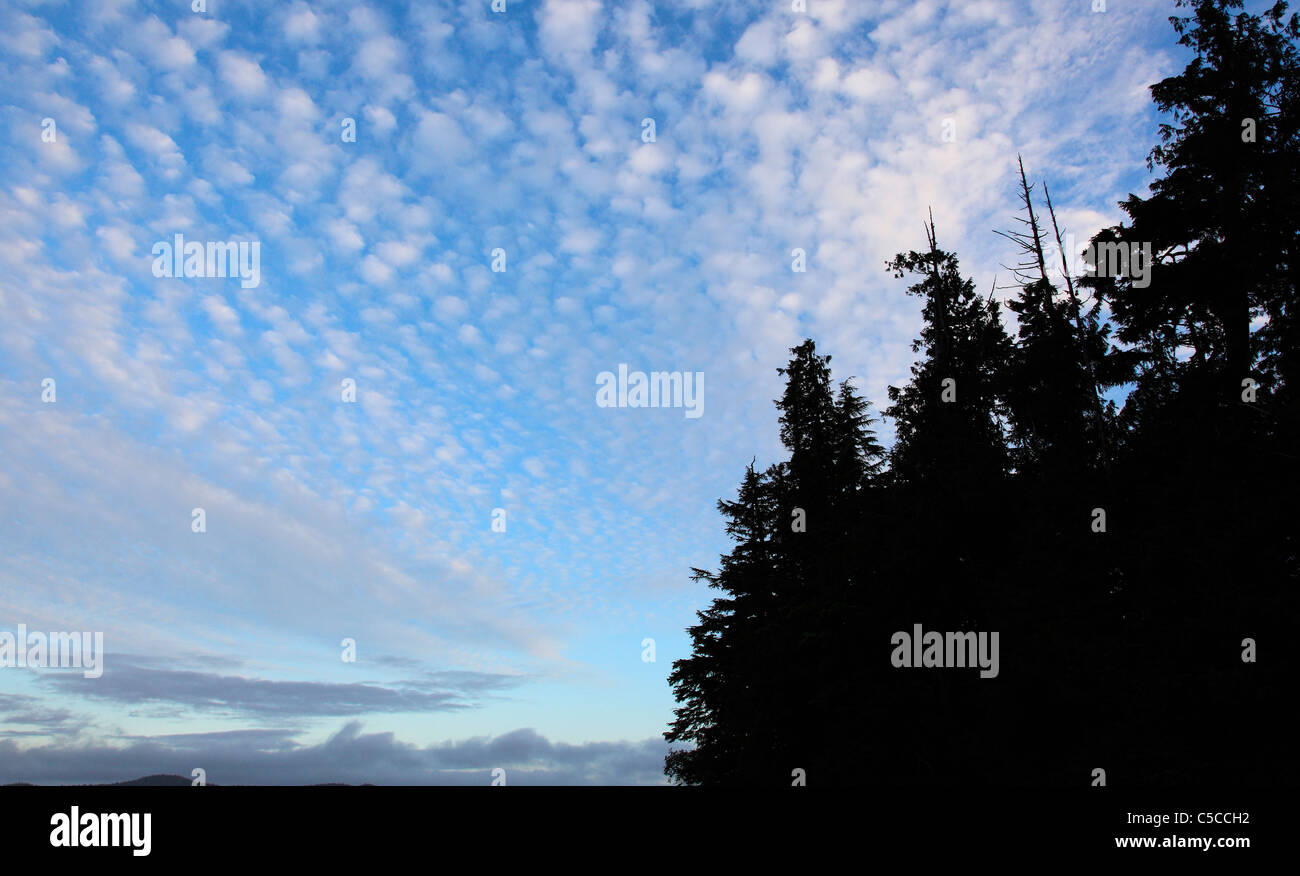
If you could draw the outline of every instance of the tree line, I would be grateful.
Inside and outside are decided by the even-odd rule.
[[[801,769],[808,784],[1227,785],[1295,784],[1300,778],[1286,707],[1292,695],[1298,596],[1296,509],[1300,335],[1296,248],[1300,240],[1299,21],[1284,2],[1250,15],[1239,0],[1180,0],[1189,14],[1171,18],[1179,43],[1195,55],[1182,72],[1150,88],[1165,121],[1147,163],[1155,178],[1146,197],[1131,194],[1120,204],[1127,219],[1090,241],[1091,252],[1149,253],[1148,270],[1073,270],[1047,185],[1032,183],[1020,164],[1020,214],[1005,236],[1018,253],[1014,291],[1005,304],[973,287],[930,216],[923,248],[898,255],[886,266],[923,305],[910,382],[887,390],[895,441],[887,451],[877,439],[874,409],[808,340],[792,349],[778,410],[786,461],[745,471],[735,499],[718,502],[733,547],[715,569],[692,572],[720,592],[691,628],[692,654],[675,662],[669,680],[679,704],[669,730],[666,775],[681,784],[788,785]],[[893,636],[920,623],[926,630],[1000,633],[1000,673],[990,679],[971,669],[900,668],[891,657]]]

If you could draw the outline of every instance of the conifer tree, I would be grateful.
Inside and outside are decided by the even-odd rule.
[[[940,250],[931,216],[925,251],[900,254],[888,265],[923,302],[911,382],[888,390],[897,441],[886,455],[872,433],[869,404],[846,382],[832,384],[829,359],[809,340],[792,350],[778,407],[787,460],[760,470],[751,461],[734,502],[718,503],[734,545],[715,571],[694,570],[720,594],[691,627],[692,655],[674,663],[671,679],[679,705],[667,739],[695,746],[668,755],[666,773],[681,784],[789,784],[792,769],[806,768],[810,784],[1080,784],[1096,765],[1138,784],[1294,782],[1300,771],[1285,716],[1287,621],[1298,611],[1300,545],[1294,532],[1300,478],[1296,274],[1297,207],[1296,20],[1280,2],[1259,15],[1232,14],[1240,0],[1182,0],[1194,16],[1173,19],[1183,45],[1196,53],[1186,70],[1152,88],[1159,109],[1174,114],[1150,160],[1164,170],[1148,199],[1131,196],[1123,205],[1132,222],[1100,233],[1093,244],[1153,243],[1154,264],[1076,280],[1062,251],[1061,287],[1051,276],[1046,240],[1063,241],[1045,184],[1050,235],[1021,168],[1022,226],[1010,235],[1027,259],[1016,267],[1016,342],[1006,336],[996,301],[978,296],[952,253]],[[884,659],[884,644],[917,621],[931,630],[998,630],[1006,644],[1009,670],[990,685],[972,673],[895,670]],[[1234,652],[1250,635],[1279,656],[1248,664]],[[1118,418],[1101,392],[1136,377]],[[1242,139],[1243,121],[1253,112],[1256,140]],[[1258,383],[1257,397],[1242,391],[1245,375]]]
[[[996,387],[1004,371],[1011,346],[998,314],[998,302],[978,296],[971,281],[961,276],[956,255],[939,249],[932,216],[926,227],[928,250],[897,255],[887,266],[899,279],[910,274],[922,277],[906,291],[923,299],[921,334],[912,344],[914,352],[925,351],[925,357],[912,367],[912,381],[903,388],[889,387],[890,406],[884,413],[896,422],[896,442],[891,454],[891,470],[894,481],[939,484],[954,490],[976,489],[1007,471],[1008,462],[999,418],[1004,409]]]
[[[1050,278],[1045,250],[1047,238],[1034,207],[1033,190],[1019,161],[1019,195],[1026,218],[1018,218],[1026,231],[996,232],[1012,241],[1027,259],[1010,268],[1020,291],[1006,306],[1017,315],[1018,331],[1002,388],[1007,404],[1012,454],[1020,476],[1043,477],[1049,480],[1076,479],[1100,468],[1107,455],[1110,412],[1100,401],[1100,391],[1117,381],[1107,347],[1108,326],[1099,325],[1095,310],[1085,314],[1077,297],[1067,261],[1062,258],[1065,293]],[[1053,235],[1061,246],[1054,209],[1049,209]]]
[[[1093,244],[1150,245],[1155,259],[1149,287],[1134,287],[1132,272],[1116,281],[1122,292],[1112,302],[1120,338],[1146,353],[1144,380],[1160,382],[1166,389],[1194,390],[1215,406],[1232,407],[1246,377],[1268,384],[1288,376],[1296,380],[1295,364],[1285,356],[1282,338],[1296,333],[1296,241],[1300,231],[1300,136],[1296,102],[1300,21],[1281,1],[1258,15],[1232,12],[1244,6],[1242,0],[1178,0],[1192,15],[1171,18],[1181,45],[1196,52],[1184,71],[1150,88],[1159,111],[1172,115],[1172,122],[1160,125],[1161,143],[1151,151],[1148,165],[1163,172],[1152,184],[1150,198],[1131,195],[1121,205],[1132,221],[1099,236]],[[1252,321],[1266,316],[1268,330],[1252,329]]]
[[[750,464],[735,502],[718,502],[736,547],[722,559],[718,572],[694,569],[695,577],[724,592],[691,629],[693,655],[675,662],[670,680],[680,706],[666,738],[671,742],[694,742],[694,749],[674,751],[666,764],[667,775],[684,784],[788,784],[792,767],[808,768],[831,755],[825,744],[838,729],[837,709],[846,685],[853,685],[853,663],[844,661],[856,633],[846,583],[854,579],[852,542],[861,495],[882,463],[882,451],[869,427],[867,404],[844,382],[833,396],[828,356],[819,356],[810,340],[792,349],[789,365],[779,370],[788,383],[777,404],[788,460],[760,472]]]

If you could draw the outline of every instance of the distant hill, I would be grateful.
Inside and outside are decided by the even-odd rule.
[[[128,787],[132,786],[149,787],[175,787],[188,786],[192,785],[192,779],[180,775],[156,774],[122,782],[94,784],[87,785],[81,784],[66,786],[64,787]],[[354,787],[346,783],[331,782],[313,784],[306,787]],[[1,787],[39,787],[33,783],[25,782],[15,782],[0,786]],[[370,783],[362,783],[361,787],[373,786]],[[218,786],[213,783],[206,783],[210,786]]]
[[[44,787],[119,787],[136,786],[159,787],[175,787],[191,785],[192,779],[177,775],[156,774],[127,781],[112,783],[76,783],[65,785],[48,785]],[[0,787],[42,787],[30,782],[16,782],[2,785]]]
[[[192,779],[178,775],[157,774],[135,779],[116,783],[110,783],[106,786],[116,787],[133,786],[167,787],[184,786],[192,785]]]

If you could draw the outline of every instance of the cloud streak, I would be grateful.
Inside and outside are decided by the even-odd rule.
[[[79,697],[107,701],[126,707],[145,705],[168,705],[195,712],[279,720],[289,717],[345,716],[365,713],[449,711],[471,707],[479,697],[516,686],[521,679],[509,676],[460,671],[427,673],[421,678],[404,680],[391,684],[314,682],[271,680],[184,670],[164,669],[118,660],[93,684],[78,684],[71,674],[52,674],[42,678],[43,685],[58,692],[60,699]]]

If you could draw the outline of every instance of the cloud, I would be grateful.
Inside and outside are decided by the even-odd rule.
[[[381,79],[390,75],[403,62],[405,55],[405,45],[391,36],[383,35],[364,40],[358,46],[353,64],[355,70],[363,77],[369,79]]]
[[[120,261],[125,261],[134,257],[135,242],[131,230],[119,227],[102,227],[96,230],[96,235],[102,242],[107,252],[114,258]]]
[[[284,18],[284,32],[287,39],[291,42],[313,44],[319,41],[320,37],[321,18],[315,14],[309,6],[301,0],[296,1]]]
[[[539,12],[540,23],[539,28],[542,43],[548,52],[554,55],[574,59],[589,55],[594,47],[602,18],[602,4],[597,0],[546,0]]]
[[[330,783],[393,785],[491,785],[494,769],[504,769],[507,785],[664,785],[663,761],[668,749],[662,740],[569,744],[552,742],[531,729],[521,729],[493,737],[480,737],[419,746],[400,741],[391,733],[363,733],[361,722],[351,721],[319,745],[295,744],[290,730],[265,729],[183,734],[123,740],[124,744],[50,745],[20,748],[14,742],[0,739],[0,783],[68,784],[117,782],[154,774],[191,775],[194,768],[204,769],[208,783],[220,785],[296,785]]]
[[[155,16],[151,16],[138,26],[134,43],[136,50],[155,66],[162,70],[169,71],[183,70],[195,64],[196,58],[193,46],[185,39],[174,35],[167,25]],[[212,37],[211,32],[197,31],[200,35]]]
[[[222,81],[237,95],[243,97],[254,97],[265,93],[268,87],[268,79],[258,62],[254,59],[233,51],[225,51],[218,56],[218,64]]]
[[[37,18],[11,9],[4,17],[0,31],[0,48],[4,49],[6,54],[30,60],[40,59],[60,41],[58,35],[43,22]]]
[[[369,707],[386,720],[408,707],[478,723],[460,735],[531,725],[551,740],[653,737],[672,716],[665,667],[641,663],[639,641],[655,636],[662,662],[689,647],[683,630],[709,593],[688,577],[728,547],[714,502],[733,493],[744,462],[781,455],[772,402],[789,347],[811,335],[877,404],[907,375],[920,313],[883,262],[920,242],[926,208],[934,208],[941,239],[983,289],[1009,255],[991,232],[1017,211],[1012,173],[1019,152],[1078,236],[1115,219],[1115,202],[1147,181],[1143,160],[1156,132],[1146,86],[1175,68],[1165,16],[1154,4],[1114,4],[1104,17],[1056,0],[1015,3],[818,0],[805,16],[770,2],[654,4],[551,0],[495,14],[485,5],[289,3],[267,14],[235,2],[206,17],[122,0],[64,16],[56,3],[0,11],[5,162],[0,167],[0,457],[0,506],[18,509],[0,530],[0,616],[50,628],[97,629],[173,666],[128,661],[100,697],[66,682],[6,692],[13,734],[67,733],[69,702],[88,705],[96,733],[117,732],[160,750],[155,711],[183,729],[210,732],[221,709],[288,727]],[[699,422],[657,410],[597,409],[592,378],[622,362],[641,370],[704,371],[709,395]],[[259,242],[261,284],[247,289],[228,277],[154,278],[148,247],[180,230],[191,240]],[[347,675],[334,650],[344,635],[421,665],[518,679],[518,697],[494,697],[447,676],[436,683],[386,665]],[[423,727],[385,757],[428,751],[432,730]],[[232,668],[187,663],[195,652],[238,659]],[[340,140],[341,118],[358,119],[356,143]],[[57,118],[58,142],[42,142],[40,121]],[[40,401],[45,378],[57,378],[58,402]],[[791,271],[793,248],[806,249],[808,272]],[[190,531],[193,508],[206,509],[207,531]],[[493,509],[508,510],[508,531],[492,530]],[[643,142],[643,118],[655,119],[656,142]],[[296,736],[257,742],[296,750]]]
[[[17,725],[17,729],[5,729],[0,726],[0,737],[7,736],[17,738],[32,736],[48,737],[54,735],[60,736],[79,733],[81,717],[66,709],[51,706],[38,697],[27,695],[0,694],[0,725]]]
[[[102,677],[88,680],[81,675],[59,673],[41,677],[41,681],[64,697],[78,697],[130,706],[145,704],[166,704],[200,712],[247,717],[274,718],[353,715],[363,713],[448,711],[471,707],[474,697],[516,685],[520,679],[501,675],[459,671],[433,673],[392,684],[283,681],[158,668],[132,661],[129,657],[116,656],[106,662]]]

